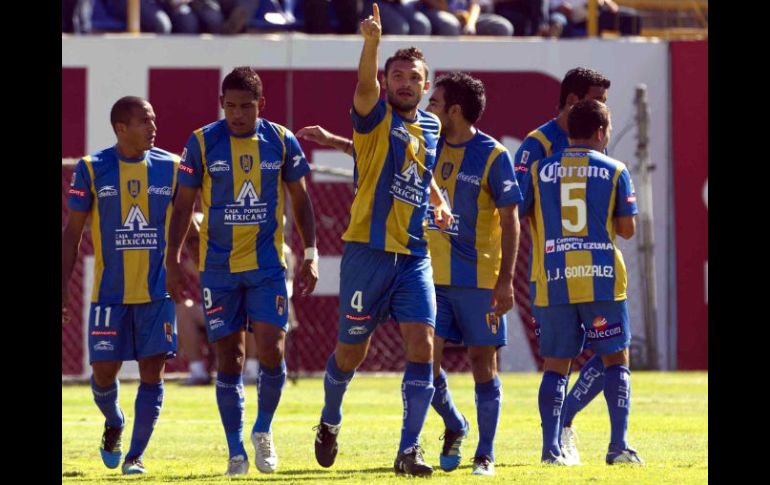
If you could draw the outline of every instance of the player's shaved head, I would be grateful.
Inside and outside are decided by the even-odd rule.
[[[570,110],[567,118],[569,137],[572,139],[590,139],[599,128],[605,131],[610,122],[610,117],[609,110],[606,105],[598,101],[590,99],[586,99],[578,102]]]
[[[145,105],[149,105],[148,101],[140,97],[134,96],[127,96],[119,99],[112,107],[110,115],[111,124],[115,133],[117,133],[116,126],[117,123],[129,124],[131,119],[134,114],[135,110],[143,110]]]
[[[224,96],[226,90],[239,90],[248,91],[254,94],[255,99],[262,98],[263,88],[262,82],[256,71],[250,67],[244,66],[234,68],[223,80],[220,93]]]
[[[560,100],[559,109],[563,109],[567,103],[567,99],[570,94],[575,94],[580,101],[588,94],[591,87],[598,87],[606,90],[610,88],[611,82],[601,73],[592,69],[582,67],[578,67],[567,72],[561,84]]]

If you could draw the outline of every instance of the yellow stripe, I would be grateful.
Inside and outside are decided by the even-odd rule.
[[[259,139],[256,134],[252,137],[246,138],[230,137],[233,181],[233,197],[235,201],[248,180],[250,182],[262,202],[261,185],[261,165]],[[253,270],[258,268],[256,242],[260,227],[258,223],[251,225],[232,225],[232,248],[229,259],[230,271],[237,272]],[[247,174],[241,166],[240,159],[241,155],[249,155],[253,157],[253,165]]]
[[[552,155],[552,143],[540,130],[536,130],[532,132],[527,136],[537,139],[541,143],[544,148],[545,152],[544,158],[548,157]]]
[[[276,189],[277,197],[277,201],[275,213],[275,219],[277,222],[277,229],[274,235],[274,246],[279,260],[284,268],[287,267],[284,255],[283,247],[284,239],[284,195],[283,178],[279,177],[278,187]],[[278,130],[280,139],[282,144],[282,154],[281,159],[284,164],[294,162],[291,160],[287,160],[287,152],[284,140],[285,134],[285,127],[279,125],[275,125]]]
[[[200,225],[199,240],[199,271],[204,271],[208,246],[208,231],[209,213],[211,205],[211,179],[208,173],[207,168],[206,147],[202,129],[198,129],[194,133],[199,143],[201,158],[202,181],[201,200],[202,211],[204,215],[203,220]]]
[[[408,230],[411,218],[415,211],[415,207],[393,197],[393,204],[386,220],[385,251],[398,253],[411,254],[411,252],[407,247],[409,236]],[[406,170],[412,160],[417,162],[418,173],[422,179],[426,170],[425,161],[425,141],[422,127],[417,123],[403,123],[410,134],[419,140],[418,150],[416,154],[411,142],[407,144],[400,172]]]
[[[119,192],[121,200],[121,220],[125,221],[132,207],[137,207],[148,221],[150,220],[148,186],[147,160],[135,163],[128,163],[121,160],[119,164],[119,175],[120,181]],[[143,303],[151,301],[148,282],[149,264],[149,250],[128,250],[122,251],[123,260],[124,290],[123,304]],[[128,185],[130,180],[135,180],[139,182],[139,192],[135,198],[131,196]]]
[[[90,155],[83,158],[91,180],[90,189],[92,194],[91,217],[91,233],[94,252],[94,261],[93,284],[91,300],[94,303],[98,302],[99,292],[104,270],[104,264],[102,248],[100,222],[98,207],[98,199],[95,184],[95,175]]]
[[[351,218],[347,229],[342,236],[343,241],[352,241],[368,243],[371,225],[371,218],[377,182],[388,154],[390,126],[392,122],[392,111],[388,103],[384,118],[376,128],[367,134],[355,132],[353,137],[356,156],[355,162],[358,172],[358,185],[357,192],[351,207]]]
[[[476,247],[477,259],[477,286],[481,288],[494,289],[499,274],[502,255],[501,243],[502,235],[499,212],[493,200],[488,181],[490,168],[495,160],[505,149],[502,145],[496,145],[490,154],[487,160],[481,183],[481,189],[477,201]]]
[[[544,263],[543,251],[545,246],[544,237],[536,228],[540,227],[544,228],[544,222],[538,182],[538,171],[539,161],[535,161],[530,168],[530,172],[532,179],[532,185],[534,192],[534,198],[535,206],[533,211],[535,220],[534,222],[530,216],[530,223],[532,243],[531,245],[532,265],[532,270],[531,281],[536,282],[536,289],[535,306],[547,306],[549,301],[547,284]]]
[[[170,221],[173,210],[173,203],[169,203],[167,210],[165,221],[165,226],[164,231],[165,235],[164,240],[168,243],[169,235]],[[172,184],[171,183],[172,191],[176,186],[177,176],[180,163],[180,157],[176,155],[172,154],[173,163],[173,167]],[[164,252],[164,261],[163,263],[165,268],[165,249]]]
[[[627,275],[624,260],[621,252],[616,243],[616,237],[613,212],[616,204],[616,193],[617,185],[623,166],[618,166],[613,177],[612,190],[608,207],[607,224],[607,231],[612,242],[615,247],[614,254],[615,277],[614,292],[614,297],[615,301],[625,300],[627,297],[626,293],[627,289]]]
[[[588,167],[589,160],[587,155],[582,157],[562,156],[560,162],[567,175],[560,178],[561,200],[562,235],[566,237],[572,236],[583,237],[588,236],[588,217],[586,193],[587,177],[587,169],[580,176],[578,167]],[[594,300],[593,277],[588,276],[566,278],[570,303],[574,303]],[[589,265],[593,264],[591,251],[568,251],[565,255],[565,268]],[[578,205],[565,205],[566,200],[575,201]],[[576,231],[568,229],[566,225],[578,226]],[[580,205],[582,210],[577,210]]]
[[[434,283],[440,285],[451,285],[451,236],[438,230],[428,230],[427,235],[433,273]],[[455,148],[444,144],[434,172],[440,176],[434,177],[440,189],[446,189],[450,200],[446,202],[453,208],[457,177],[464,155],[465,148]],[[452,170],[449,176],[444,180],[443,169],[444,163],[452,163]]]
[[[574,276],[566,279],[568,289],[569,303],[577,303],[594,301],[594,290],[593,286],[594,280],[590,273],[585,276]],[[587,251],[569,251],[565,253],[565,268],[577,268],[581,266],[589,266],[593,265],[592,252]]]

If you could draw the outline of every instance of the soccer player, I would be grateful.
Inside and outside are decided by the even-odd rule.
[[[507,343],[506,313],[514,306],[513,275],[519,232],[517,205],[522,198],[514,173],[511,156],[502,144],[473,126],[485,109],[485,96],[483,83],[466,74],[456,72],[440,77],[436,82],[426,110],[437,115],[442,123],[442,134],[438,146],[438,161],[434,170],[439,187],[451,207],[455,222],[443,233],[430,225],[428,234],[437,300],[437,319],[434,346],[434,396],[431,405],[442,417],[445,424],[444,443],[440,458],[441,469],[448,471],[456,469],[461,460],[460,447],[469,429],[468,422],[453,403],[444,370],[440,367],[445,341],[467,344],[474,379],[479,440],[473,460],[472,473],[478,475],[494,475],[494,442],[502,401],[502,388],[497,372],[496,350]]]
[[[427,110],[440,118],[442,129],[437,148],[436,178],[439,189],[452,209],[454,221],[443,233],[436,224],[429,224],[428,240],[437,299],[437,316],[434,344],[434,396],[431,403],[445,422],[444,445],[439,458],[442,470],[455,470],[461,461],[460,447],[469,429],[468,422],[454,405],[447,385],[446,374],[440,366],[445,340],[468,344],[476,388],[477,418],[480,438],[473,462],[473,475],[494,475],[494,455],[493,444],[499,418],[502,395],[501,385],[497,372],[496,349],[508,342],[505,313],[513,307],[513,272],[519,227],[516,205],[522,198],[515,178],[511,156],[502,145],[473,126],[483,112],[486,102],[483,84],[465,73],[452,73],[437,79]],[[346,152],[351,142],[318,126],[298,130],[298,136]]]
[[[79,160],[68,193],[69,218],[62,234],[62,305],[68,301],[67,287],[76,259],[86,220],[90,215],[95,259],[94,282],[88,321],[88,350],[92,371],[91,386],[95,402],[106,419],[100,450],[102,459],[107,468],[117,468],[122,456],[122,435],[125,419],[118,400],[119,383],[117,377],[123,361],[138,360],[140,381],[135,402],[135,420],[130,447],[122,467],[123,474],[141,474],[146,472],[142,458],[160,413],[164,395],[163,373],[166,359],[175,356],[177,339],[174,304],[166,290],[166,275],[163,262],[169,209],[179,166],[179,157],[154,146],[156,131],[155,114],[151,105],[142,98],[130,96],[119,99],[111,109],[110,120],[117,139],[117,144]],[[63,307],[63,323],[70,319]]]
[[[226,118],[194,131],[183,152],[177,193],[171,217],[167,263],[169,292],[176,301],[182,298],[183,279],[180,266],[180,248],[190,221],[196,196],[201,191],[203,218],[200,236],[200,275],[209,341],[214,343],[217,360],[216,398],[229,450],[227,475],[246,474],[249,466],[242,435],[244,406],[243,373],[246,331],[254,333],[259,361],[258,414],[251,432],[251,440],[255,448],[255,464],[261,473],[275,472],[278,461],[271,430],[271,424],[278,405],[286,378],[284,351],[288,312],[288,303],[283,246],[284,185],[289,193],[296,223],[305,248],[305,258],[300,269],[299,283],[303,295],[312,293],[318,277],[313,208],[303,180],[310,168],[292,131],[258,116],[265,106],[262,83],[257,73],[249,67],[237,67],[223,79],[220,100]]]
[[[522,175],[532,163],[562,151],[569,145],[567,130],[567,119],[569,111],[576,102],[585,99],[593,99],[606,103],[608,93],[611,83],[603,74],[589,68],[577,67],[567,72],[561,84],[558,116],[528,134],[514,156],[514,164],[518,182],[522,184]],[[580,459],[576,444],[577,437],[572,424],[572,418],[603,390],[603,366],[601,358],[595,354],[583,366],[577,381],[566,398],[563,415],[560,420],[560,443],[563,443],[562,450],[570,464],[580,464]],[[530,252],[530,233],[522,228],[521,251]],[[530,284],[530,299],[535,299],[535,286]],[[522,269],[516,278],[530,278]],[[529,225],[533,241],[536,237],[531,220]],[[530,305],[530,301],[524,301],[523,305]],[[527,188],[522,185],[520,189],[524,192]]]
[[[629,362],[630,326],[626,302],[627,275],[621,253],[615,243],[616,234],[628,240],[635,232],[636,197],[629,173],[624,164],[603,154],[610,139],[611,125],[610,112],[604,104],[595,100],[583,100],[573,106],[567,117],[570,144],[564,151],[531,164],[522,177],[522,185],[525,189],[521,212],[530,215],[533,229],[531,273],[536,289],[532,314],[540,325],[540,352],[544,359],[544,372],[538,398],[543,434],[542,463],[569,465],[562,453],[559,441],[559,425],[568,373],[573,359],[579,355],[587,336],[592,347],[601,357],[604,367],[604,392],[611,422],[611,437],[606,460],[606,464],[644,462],[626,441],[631,395]]]
[[[423,224],[427,214],[429,198],[436,208],[436,221],[442,229],[452,222],[451,213],[436,187],[431,173],[436,161],[436,146],[441,124],[436,116],[417,109],[424,91],[429,88],[427,64],[421,51],[415,48],[401,49],[386,61],[383,83],[388,100],[380,100],[380,84],[377,79],[378,51],[381,29],[378,5],[373,4],[373,15],[362,21],[360,29],[364,39],[351,115],[354,129],[355,179],[357,190],[351,209],[351,220],[343,236],[345,243],[340,272],[340,303],[338,340],[335,350],[328,359],[324,381],[325,399],[319,424],[316,428],[315,454],[319,465],[329,468],[334,462],[338,451],[337,440],[341,425],[343,396],[357,368],[365,358],[372,333],[390,314],[398,323],[404,342],[407,361],[402,384],[404,410],[400,444],[394,466],[396,473],[423,476],[431,475],[433,470],[424,460],[419,438],[434,391],[432,358],[435,317],[434,287]]]

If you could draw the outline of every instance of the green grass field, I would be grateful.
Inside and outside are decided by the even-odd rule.
[[[346,396],[339,454],[333,469],[323,469],[315,463],[312,427],[317,424],[324,396],[321,378],[302,378],[295,385],[288,381],[272,428],[280,461],[277,474],[261,475],[251,461],[249,475],[230,478],[222,475],[226,468],[227,448],[216,405],[214,386],[190,388],[167,382],[163,411],[143,461],[150,472],[144,476],[123,477],[118,469],[109,470],[102,465],[98,450],[103,423],[87,385],[62,385],[62,483],[95,484],[137,482],[152,484],[184,482],[202,484],[269,482],[313,484],[344,483],[371,484],[400,484],[409,479],[395,476],[392,467],[399,440],[402,408],[399,376],[369,376],[362,374],[355,377]],[[575,420],[583,466],[564,468],[539,465],[541,438],[537,401],[540,373],[503,373],[503,408],[496,440],[496,477],[471,477],[470,463],[477,441],[472,377],[467,374],[452,374],[449,379],[454,400],[471,422],[471,432],[463,447],[463,465],[451,474],[437,468],[443,424],[437,414],[431,410],[421,437],[427,461],[436,467],[432,480],[436,483],[462,483],[581,484],[705,484],[708,480],[708,373],[663,373],[634,371],[629,441],[647,462],[646,467],[608,466],[603,463],[609,436],[609,422],[603,395],[599,395]],[[124,381],[121,385],[121,404],[128,419],[124,435],[124,453],[128,449],[133,421],[133,401],[138,384]],[[249,432],[256,415],[256,386],[248,386],[245,431]],[[246,434],[246,448],[253,461],[253,448]]]

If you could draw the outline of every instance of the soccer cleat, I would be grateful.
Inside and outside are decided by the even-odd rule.
[[[337,439],[341,425],[331,425],[320,421],[318,425],[313,428],[316,432],[315,445],[315,454],[318,464],[326,468],[330,467],[334,464],[338,450]]]
[[[570,466],[567,460],[563,454],[559,455],[555,455],[554,453],[549,450],[548,452],[541,457],[541,463],[546,465],[565,466]]]
[[[608,465],[619,464],[628,464],[643,465],[644,462],[634,449],[629,446],[628,448],[621,450],[613,450],[611,447],[606,456],[606,462]]]
[[[255,464],[259,471],[263,473],[271,473],[275,472],[278,462],[278,457],[274,445],[271,432],[256,432],[251,434],[251,439],[255,449]]]
[[[228,460],[228,466],[225,475],[230,476],[247,474],[249,468],[249,464],[247,458],[243,455],[236,455]]]
[[[100,452],[104,465],[111,469],[117,468],[120,464],[120,460],[122,456],[122,440],[121,440],[123,428],[121,427],[113,427],[105,425],[105,428],[102,437],[102,441],[100,447]]]
[[[441,469],[447,472],[451,472],[459,466],[461,459],[461,446],[464,439],[469,434],[469,422],[463,415],[464,427],[460,432],[456,432],[446,429],[440,440],[444,441],[441,453],[439,458]]]
[[[573,427],[564,427],[561,434],[562,444],[561,446],[562,452],[569,465],[579,465],[581,464],[578,450],[576,445],[577,441],[577,435]]]
[[[146,470],[141,460],[141,457],[134,458],[127,458],[122,466],[122,473],[125,475],[141,474],[145,474]]]
[[[418,445],[408,448],[398,455],[394,463],[394,467],[396,474],[401,475],[403,474],[415,476],[431,476],[433,471],[432,466],[426,463],[423,458],[423,449]]]
[[[495,475],[494,463],[488,455],[482,455],[480,456],[474,457],[472,467],[472,475],[484,475],[488,476]]]

